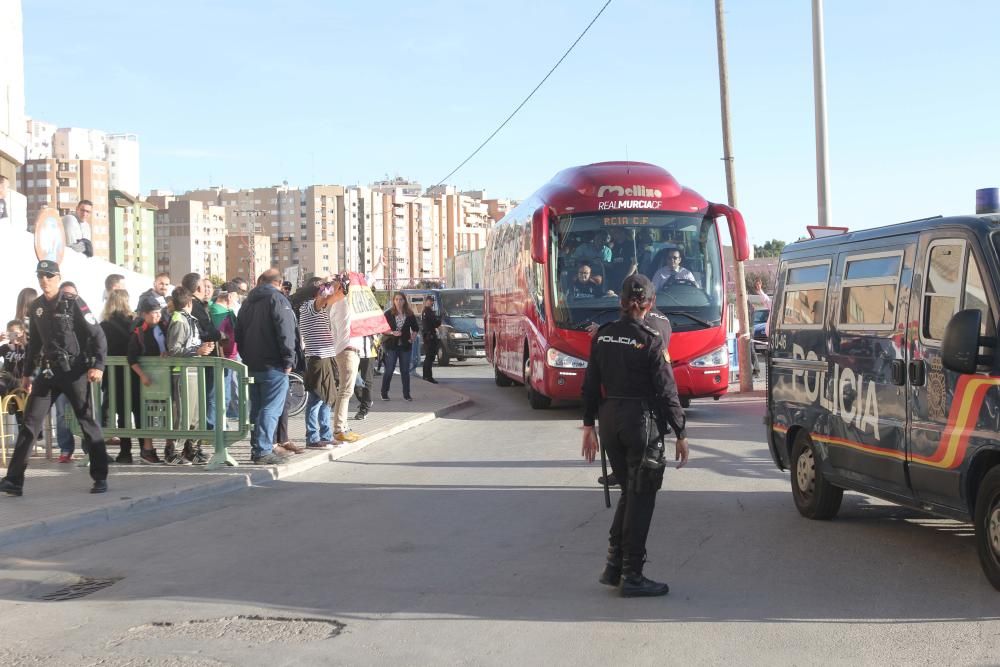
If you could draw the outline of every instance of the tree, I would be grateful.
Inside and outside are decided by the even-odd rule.
[[[761,246],[754,245],[754,256],[759,258],[766,257],[776,257],[780,256],[782,250],[786,244],[784,241],[773,239],[766,242]]]

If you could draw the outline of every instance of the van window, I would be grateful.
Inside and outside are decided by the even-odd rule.
[[[963,309],[976,309],[982,312],[982,322],[980,332],[981,336],[995,336],[995,327],[989,304],[984,281],[974,254],[970,251],[963,300]]]
[[[839,324],[849,328],[874,329],[892,329],[895,325],[899,274],[902,261],[902,252],[872,254],[847,258],[842,289],[841,310]]]
[[[924,292],[922,334],[925,339],[939,341],[943,339],[945,329],[951,317],[957,312],[962,292],[961,283],[962,267],[965,245],[963,241],[956,240],[932,244],[928,256]]]
[[[788,266],[786,270],[785,287],[779,328],[796,328],[821,327],[825,306],[825,299],[830,267],[830,261],[821,261]]]

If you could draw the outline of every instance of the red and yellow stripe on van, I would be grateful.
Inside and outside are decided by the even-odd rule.
[[[952,469],[958,467],[964,459],[970,437],[975,428],[979,413],[988,390],[995,386],[1000,386],[1000,377],[987,377],[976,375],[962,375],[957,383],[948,419],[935,452],[931,456],[913,455],[910,459],[916,463],[942,469]],[[810,433],[813,440],[831,445],[845,447],[866,453],[901,460],[906,458],[905,453],[901,451],[815,433]],[[776,424],[772,428],[776,433],[786,434],[789,428]]]

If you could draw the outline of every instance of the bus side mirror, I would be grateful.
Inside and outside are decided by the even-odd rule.
[[[750,254],[749,242],[746,231],[744,220],[740,212],[734,208],[721,204],[710,204],[708,212],[711,217],[723,216],[727,219],[729,230],[733,245],[734,261],[744,261],[748,259]]]
[[[532,219],[531,236],[531,254],[533,261],[539,264],[543,264],[547,263],[549,231],[549,206],[542,205],[534,213]]]
[[[992,363],[992,357],[978,355],[980,346],[993,347],[997,343],[991,338],[981,338],[979,334],[982,318],[981,310],[969,309],[958,312],[954,315],[947,325],[942,343],[942,361],[944,366],[950,370],[963,374],[971,374],[976,372],[978,366]]]

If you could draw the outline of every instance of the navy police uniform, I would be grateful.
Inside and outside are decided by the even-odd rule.
[[[29,335],[23,373],[24,377],[35,376],[24,412],[24,420],[19,432],[5,478],[0,483],[0,490],[12,495],[20,495],[31,447],[42,427],[52,402],[62,394],[66,395],[80,426],[90,457],[90,474],[95,483],[93,493],[105,490],[108,471],[106,448],[101,429],[94,417],[90,384],[87,377],[88,369],[104,370],[106,356],[106,338],[95,317],[83,300],[60,292],[50,301],[43,294],[30,305]],[[43,261],[38,264],[38,273],[59,274],[56,262]]]
[[[583,389],[585,426],[593,426],[597,417],[600,440],[622,489],[610,532],[608,565],[601,583],[617,585],[622,574],[636,581],[643,581],[642,568],[646,553],[645,546],[655,503],[655,493],[661,486],[664,466],[662,437],[672,429],[677,438],[685,438],[685,420],[663,338],[657,328],[626,315],[619,319],[601,326],[594,337]],[[654,294],[647,277],[629,276],[623,287],[623,300]]]

